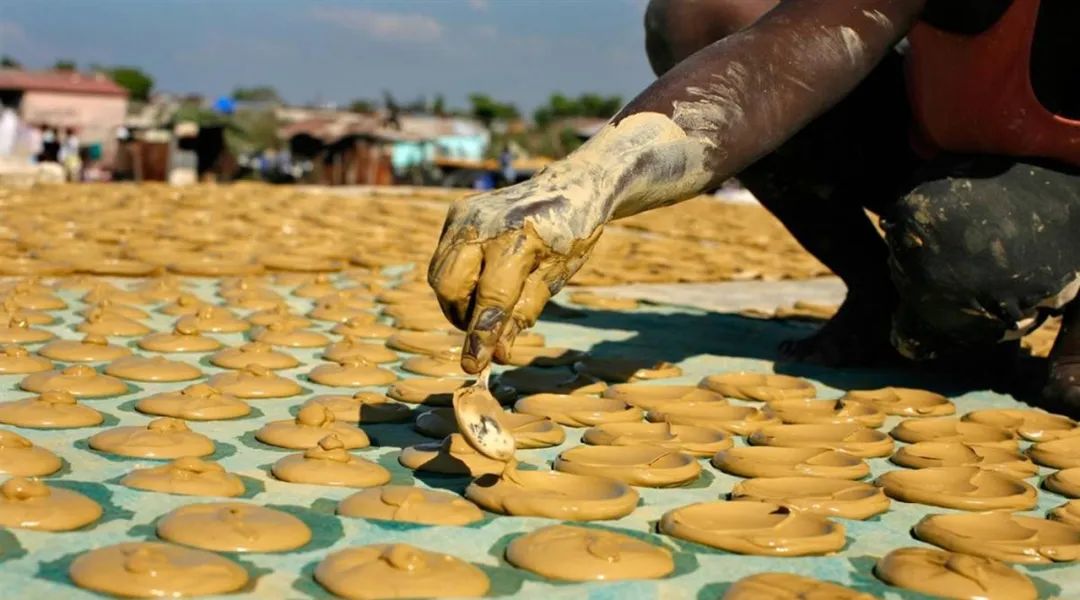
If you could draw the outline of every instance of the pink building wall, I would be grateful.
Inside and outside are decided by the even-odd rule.
[[[65,128],[75,128],[81,144],[101,143],[103,147],[103,159],[110,163],[116,149],[115,130],[123,124],[127,111],[127,98],[123,96],[28,90],[23,94],[19,107],[20,117],[25,123],[37,125],[49,125]]]

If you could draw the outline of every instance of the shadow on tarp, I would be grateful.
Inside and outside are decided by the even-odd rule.
[[[632,332],[632,337],[619,341],[599,341],[591,347],[590,353],[597,356],[639,357],[649,361],[666,361],[676,363],[699,356],[746,358],[773,362],[775,372],[814,379],[836,389],[870,389],[889,386],[915,387],[953,396],[976,390],[993,389],[1000,374],[986,368],[961,372],[955,367],[918,366],[912,363],[886,367],[836,369],[808,363],[782,362],[777,348],[784,340],[806,338],[821,326],[811,321],[788,319],[756,319],[732,313],[719,313],[690,309],[675,310],[671,312],[629,312],[583,309],[570,314],[559,311],[545,311],[544,321],[559,322],[590,328]],[[1036,360],[1022,363],[1023,372],[1038,371],[1040,362]],[[1017,393],[1018,399],[1037,404],[1039,399],[1030,393]]]

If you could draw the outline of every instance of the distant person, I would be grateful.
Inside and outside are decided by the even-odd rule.
[[[0,157],[4,157],[11,156],[14,152],[19,131],[19,120],[15,110],[8,106],[3,106],[0,110]]]
[[[38,162],[47,162],[58,163],[61,147],[61,142],[56,128],[47,125],[42,127],[41,144],[41,151],[38,157]]]
[[[76,131],[74,128],[68,128],[65,132],[59,153],[59,161],[64,167],[69,181],[81,181],[82,167],[81,143]]]
[[[513,161],[513,155],[508,145],[500,152],[499,161],[500,171],[505,185],[512,185],[516,182],[517,176]]]

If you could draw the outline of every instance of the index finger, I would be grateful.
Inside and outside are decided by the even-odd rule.
[[[539,256],[540,242],[523,231],[515,231],[494,239],[484,248],[484,262],[475,293],[475,305],[462,353],[462,369],[468,373],[476,374],[489,364],[499,338],[512,316],[514,307],[518,302],[527,278],[537,265]]]
[[[480,272],[482,260],[482,251],[477,243],[465,243],[451,248],[444,253],[433,258],[428,275],[428,281],[435,293],[444,314],[451,323],[460,329],[466,329],[469,322],[469,307]]]

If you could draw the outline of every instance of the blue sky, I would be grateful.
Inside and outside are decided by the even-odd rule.
[[[386,88],[402,100],[443,92],[451,106],[464,106],[467,94],[479,90],[530,110],[554,91],[572,94],[588,91],[622,95],[626,101],[653,79],[643,50],[643,15],[645,0],[0,0],[0,54],[10,54],[29,67],[48,67],[58,58],[71,58],[82,64],[134,64],[153,74],[159,90],[220,95],[239,85],[270,84],[291,102],[342,101],[360,97],[379,98]]]

